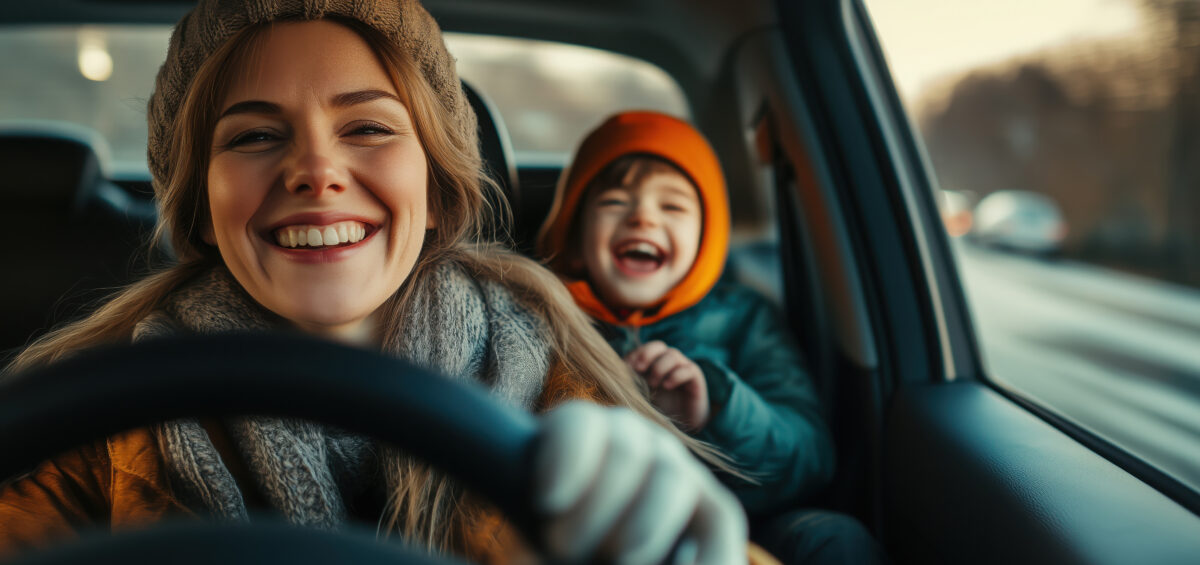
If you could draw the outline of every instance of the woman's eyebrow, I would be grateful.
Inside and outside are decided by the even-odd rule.
[[[335,107],[345,107],[370,102],[381,98],[394,100],[398,103],[403,104],[399,97],[386,91],[375,89],[367,89],[343,93],[333,96],[330,101],[331,105]],[[230,115],[246,113],[271,114],[282,114],[282,108],[277,104],[260,100],[249,100],[233,104],[223,112],[218,119],[226,117]]]
[[[236,103],[232,105],[228,108],[219,116],[218,120],[233,114],[251,113],[268,114],[280,114],[282,111],[279,105],[269,102],[258,100],[250,100]]]
[[[379,99],[384,98],[393,100],[403,105],[403,103],[396,95],[382,90],[374,89],[368,89],[343,93],[333,96],[330,103],[335,107],[345,107],[365,103]]]

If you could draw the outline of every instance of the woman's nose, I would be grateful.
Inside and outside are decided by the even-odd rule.
[[[339,165],[338,160],[328,145],[316,140],[297,140],[287,164],[285,174],[285,185],[288,191],[294,193],[309,193],[313,196],[319,196],[326,190],[342,191],[346,188],[347,175],[343,167]]]

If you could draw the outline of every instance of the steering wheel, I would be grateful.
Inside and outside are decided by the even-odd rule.
[[[531,470],[538,426],[531,415],[495,402],[482,387],[459,383],[391,357],[307,337],[257,334],[175,338],[84,352],[43,369],[14,377],[0,387],[0,481],[66,450],[128,429],[174,418],[250,414],[301,418],[325,423],[396,445],[449,475],[494,504],[534,544]],[[455,563],[376,541],[369,534],[304,530],[280,524],[223,525],[193,523],[169,525],[132,533],[96,537],[19,557],[15,563],[55,565],[79,562],[261,563],[276,560],[297,563],[338,562],[431,564]]]

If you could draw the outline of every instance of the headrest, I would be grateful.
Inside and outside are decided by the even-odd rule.
[[[481,157],[490,177],[499,185],[513,211],[519,210],[520,202],[520,195],[515,166],[512,157],[512,150],[508,134],[500,114],[480,93],[463,80],[462,85],[468,101],[472,107],[477,118]]]
[[[92,193],[104,178],[101,153],[107,155],[107,147],[99,135],[84,127],[56,122],[0,122],[0,168],[4,173],[0,178],[0,199],[4,204],[77,209],[93,197]]]

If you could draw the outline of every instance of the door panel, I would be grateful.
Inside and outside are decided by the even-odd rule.
[[[821,1],[780,3],[780,26],[794,65],[792,78],[806,95],[802,111],[814,127],[813,151],[846,212],[836,220],[851,226],[856,242],[846,260],[858,263],[880,360],[880,390],[891,392],[883,404],[882,538],[897,562],[998,563],[1194,563],[1200,561],[1200,517],[1137,475],[1064,432],[1070,424],[1048,421],[986,382],[957,268],[933,202],[933,182],[899,101],[863,6],[856,0]]]
[[[908,562],[993,563],[1195,563],[1200,557],[1200,518],[1183,507],[990,388],[975,382],[906,386],[896,393],[887,420],[885,459],[886,506],[895,557]]]

